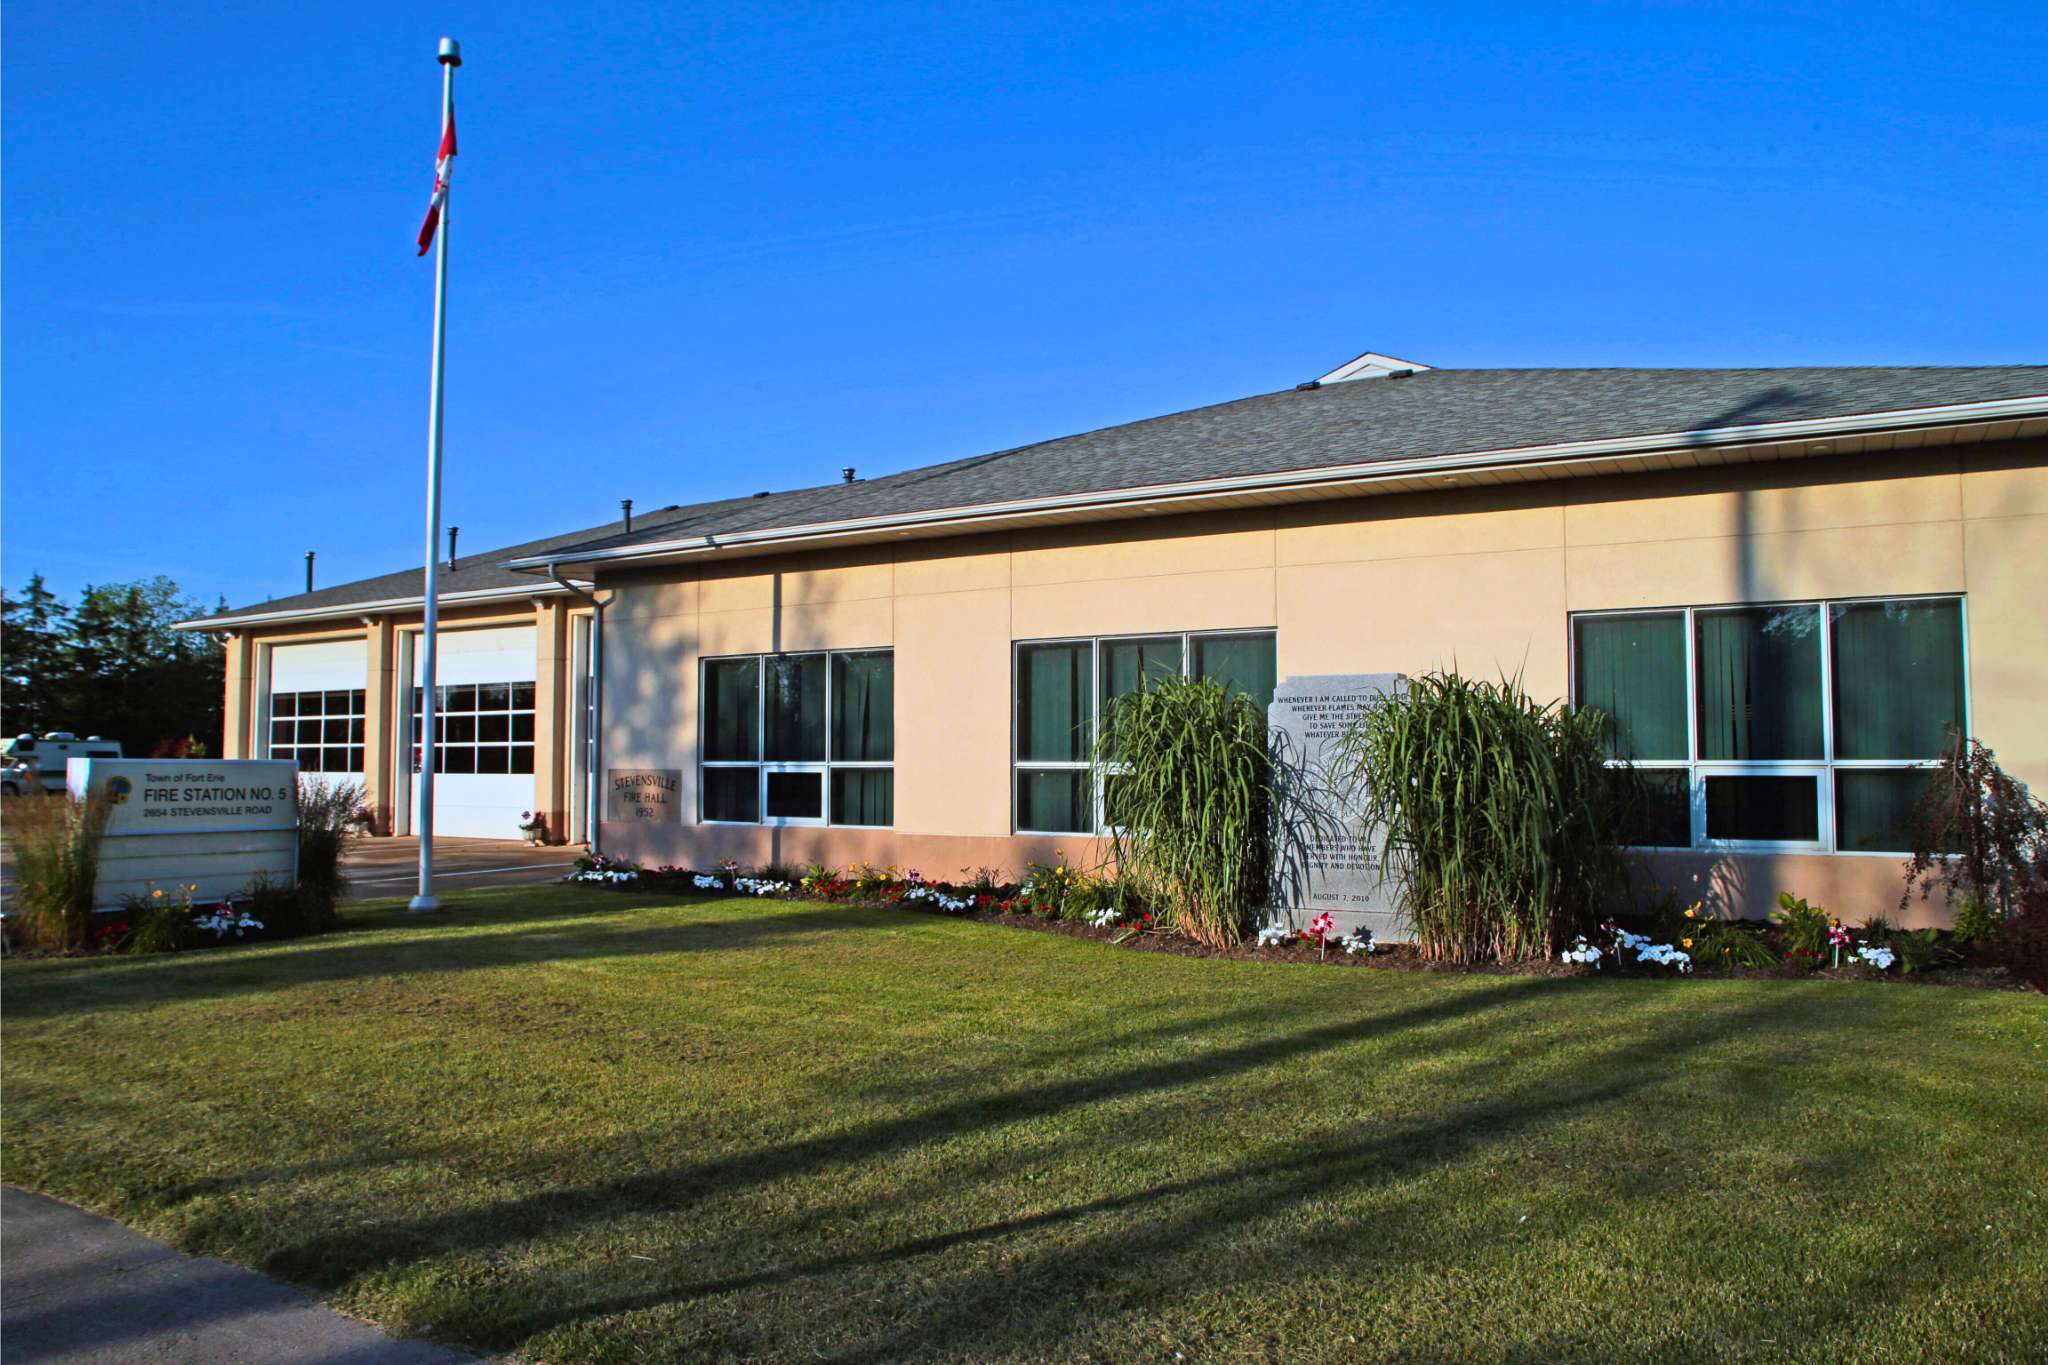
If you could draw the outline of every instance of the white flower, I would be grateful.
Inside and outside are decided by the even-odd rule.
[[[1874,947],[1867,945],[1859,945],[1855,952],[1855,956],[1875,969],[1881,971],[1890,969],[1896,960],[1893,951],[1887,947]]]
[[[1293,931],[1286,926],[1278,924],[1269,924],[1260,929],[1257,936],[1257,946],[1264,947],[1285,945],[1294,935]]]

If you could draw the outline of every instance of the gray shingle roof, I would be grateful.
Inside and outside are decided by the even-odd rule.
[[[713,533],[726,534],[1130,488],[1622,437],[1658,435],[2048,395],[2048,366],[1858,367],[1750,369],[1583,369],[1422,370],[1406,377],[1345,382],[1262,395],[867,480],[666,509],[637,518],[631,535],[618,523],[473,556],[442,579],[443,593],[537,585],[532,575],[501,568],[506,562],[555,550],[590,552]],[[226,613],[217,619],[419,595],[419,568]]]

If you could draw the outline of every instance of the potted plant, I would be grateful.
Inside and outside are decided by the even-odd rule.
[[[519,827],[529,844],[538,845],[543,842],[546,832],[546,820],[532,811],[523,811]]]

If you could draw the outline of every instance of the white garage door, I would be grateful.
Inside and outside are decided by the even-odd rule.
[[[272,647],[270,651],[268,690],[265,706],[266,754],[269,758],[297,760],[302,775],[319,775],[329,781],[362,783],[365,770],[365,740],[367,648],[362,640]]]
[[[439,733],[435,783],[435,829],[436,835],[518,839],[522,814],[534,808],[535,634],[532,627],[443,632],[438,639],[436,728]],[[416,768],[420,733],[422,652],[416,648],[412,724]]]

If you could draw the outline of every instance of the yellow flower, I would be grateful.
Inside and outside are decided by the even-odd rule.
[[[1682,946],[1688,950],[1692,948],[1694,940],[1688,937],[1681,940]]]
[[[1692,908],[1688,908],[1684,913],[1685,917],[1689,919],[1695,918],[1697,914],[1698,906]]]
[[[165,893],[161,888],[154,888],[151,893],[153,899],[161,899]]]

